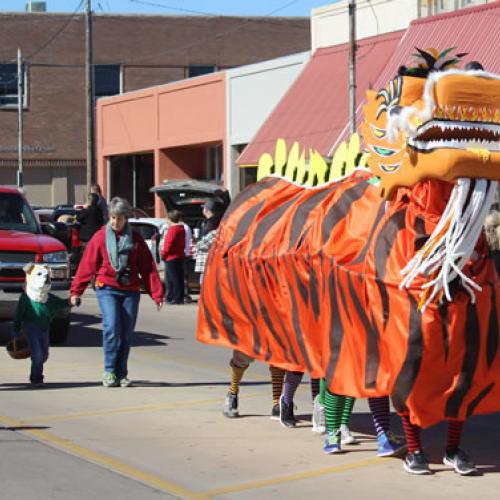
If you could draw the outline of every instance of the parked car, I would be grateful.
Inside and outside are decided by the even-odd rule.
[[[200,228],[203,221],[204,221],[203,208],[204,203],[210,199],[214,199],[220,206],[222,210],[226,209],[230,202],[230,197],[228,191],[224,190],[219,185],[205,181],[193,180],[183,180],[179,181],[167,181],[160,185],[150,189],[150,191],[158,195],[163,202],[167,212],[173,210],[178,210],[184,215],[184,222],[188,224],[194,232],[195,228]],[[186,276],[188,293],[199,292],[200,287],[199,282],[199,274],[194,271],[195,267],[195,263],[194,259],[189,259],[186,264]]]
[[[52,292],[60,297],[69,298],[70,276],[68,253],[63,241],[67,234],[67,229],[63,223],[51,222],[41,225],[24,196],[18,189],[12,187],[0,186],[0,321],[12,320],[15,314],[19,296],[23,289],[25,278],[23,267],[30,262],[46,263],[51,270],[52,278]],[[69,331],[70,321],[70,307],[57,313],[50,327],[50,338],[53,343],[63,343],[66,339]]]
[[[228,191],[224,190],[219,185],[205,181],[193,180],[184,180],[180,181],[167,181],[160,185],[150,189],[150,191],[158,195],[163,202],[167,211],[178,210],[183,214],[185,222],[193,229],[199,227],[204,219],[202,209],[204,203],[210,199],[214,199],[224,211],[230,203],[230,197]]]
[[[129,221],[133,230],[137,231],[144,239],[157,265],[158,270],[163,281],[164,263],[161,259],[160,254],[167,228],[166,220],[161,218],[145,218],[130,218]]]

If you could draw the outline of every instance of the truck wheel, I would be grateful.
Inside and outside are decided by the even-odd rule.
[[[54,318],[50,326],[49,334],[50,338],[50,343],[53,345],[57,345],[64,344],[67,340],[69,332],[70,324],[70,317],[69,316],[62,318]]]

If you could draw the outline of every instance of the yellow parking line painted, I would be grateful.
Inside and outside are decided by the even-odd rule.
[[[233,493],[237,493],[248,490],[254,490],[296,481],[311,479],[328,475],[365,467],[373,465],[378,465],[387,464],[387,459],[373,458],[359,461],[310,471],[306,471],[301,473],[263,480],[230,485],[205,491],[200,493],[194,497],[198,500],[208,499],[221,495]]]
[[[44,417],[25,419],[21,421],[24,424],[42,423],[74,420],[88,417],[101,416],[107,416],[119,414],[151,412],[172,409],[182,409],[204,405],[208,404],[221,403],[221,398],[215,399],[179,401],[170,403],[145,405],[141,406],[104,409],[61,415],[55,415]],[[266,392],[260,392],[249,395],[245,395],[242,399],[258,397],[269,394]]]
[[[178,497],[190,499],[197,497],[197,493],[182,486],[163,479],[153,474],[141,470],[104,454],[96,452],[76,444],[66,439],[61,438],[46,431],[34,429],[23,429],[20,432],[31,436],[40,441],[71,454],[80,458],[104,467],[128,478],[134,479],[150,487],[173,495]],[[23,423],[6,416],[0,415],[0,422],[3,424],[13,428],[18,427],[22,427]]]

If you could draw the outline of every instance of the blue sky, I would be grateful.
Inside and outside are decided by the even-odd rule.
[[[155,14],[186,14],[200,12],[209,14],[232,15],[271,15],[294,16],[309,16],[312,8],[323,6],[334,2],[334,0],[195,0],[92,0],[93,10],[97,13],[132,13]],[[73,12],[80,3],[80,0],[46,0],[48,12]],[[27,0],[0,0],[0,12],[6,12],[24,11]]]

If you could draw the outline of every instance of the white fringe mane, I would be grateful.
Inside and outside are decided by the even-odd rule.
[[[481,291],[481,287],[461,270],[472,255],[483,226],[484,221],[494,200],[498,182],[484,179],[476,179],[460,178],[453,189],[447,205],[435,229],[425,244],[410,261],[401,272],[404,277],[400,285],[400,289],[409,287],[419,274],[429,279],[422,287],[421,311],[424,312],[427,306],[436,299],[441,300],[443,294],[450,303],[452,299],[448,285],[459,275],[462,286],[469,292],[472,303],[476,302],[474,290]],[[472,182],[475,186],[469,194]]]

